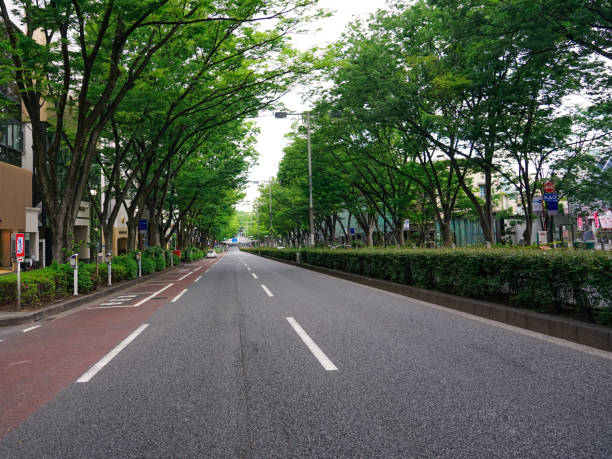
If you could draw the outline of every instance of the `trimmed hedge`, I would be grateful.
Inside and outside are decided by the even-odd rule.
[[[21,273],[22,289],[22,305],[27,306],[34,306],[44,302],[49,302],[73,293],[73,268],[68,264],[59,264],[55,262],[50,266],[40,269]],[[135,250],[125,255],[117,256],[112,259],[111,272],[112,283],[138,278],[138,266]],[[107,283],[106,264],[99,264],[99,276],[96,275],[96,265],[80,263],[79,267],[78,288],[80,293],[85,293],[96,289],[98,285]],[[166,269],[170,264],[169,252],[165,251],[158,247],[149,247],[142,253],[142,271],[143,275]],[[17,285],[16,274],[0,275],[0,306],[17,305]],[[174,262],[176,266],[180,263],[179,257],[175,255]],[[196,256],[200,251],[195,249],[191,252]]]
[[[517,307],[552,313],[558,313],[571,309],[591,320],[604,322],[603,318],[612,311],[612,256],[604,252],[590,251],[511,249],[386,249],[343,250],[277,249],[261,248],[245,250],[271,257],[295,261],[298,251],[303,263],[366,276],[477,299],[503,303]]]

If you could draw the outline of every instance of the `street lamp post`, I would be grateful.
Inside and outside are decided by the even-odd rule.
[[[310,238],[310,246],[314,248],[315,244],[314,233],[314,219],[313,200],[312,177],[311,150],[311,140],[310,117],[310,113],[306,111],[307,133],[307,141],[308,163],[309,189],[309,216]]]
[[[313,198],[312,175],[311,150],[311,135],[310,116],[310,112],[296,113],[276,112],[274,117],[282,119],[285,118],[289,115],[294,116],[300,116],[305,117],[307,129],[307,144],[308,166],[309,194],[309,227],[310,231],[309,238],[309,247],[315,247],[314,220]]]

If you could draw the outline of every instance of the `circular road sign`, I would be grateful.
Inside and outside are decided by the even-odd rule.
[[[544,183],[544,191],[547,193],[552,193],[555,191],[555,187],[553,182],[549,181],[548,181]]]

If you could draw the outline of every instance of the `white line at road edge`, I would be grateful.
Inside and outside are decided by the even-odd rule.
[[[175,302],[179,299],[180,299],[182,295],[186,292],[187,292],[188,289],[185,289],[181,292],[175,297],[171,300],[171,302]]]
[[[297,322],[293,317],[287,317],[287,319],[290,324],[296,332],[325,370],[330,371],[335,371],[339,369],[331,361],[323,352],[319,347],[310,337]]]
[[[265,285],[261,284],[261,286],[262,288],[269,297],[273,297],[274,295],[272,293]]]
[[[95,364],[76,381],[80,383],[88,382],[94,376],[106,365],[129,344],[145,329],[150,325],[148,324],[143,324],[112,350],[98,362]]]
[[[194,282],[198,282],[202,277],[201,275],[197,278],[196,278]]]
[[[156,292],[145,298],[139,302],[134,305],[133,307],[137,307],[149,300],[173,285],[175,284],[171,283],[170,283],[160,290]]]
[[[30,331],[38,328],[42,326],[40,325],[37,325],[30,327],[23,330],[22,331],[23,333],[28,332]]]
[[[252,273],[252,276],[256,279],[258,279],[257,275],[254,273]]]
[[[182,280],[194,272],[192,271],[190,271],[190,272],[179,278],[178,281],[181,281]]]

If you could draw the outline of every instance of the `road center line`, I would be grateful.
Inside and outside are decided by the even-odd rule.
[[[254,273],[252,273],[252,276],[256,279],[258,279],[258,276]]]
[[[182,295],[186,292],[187,292],[188,289],[185,289],[181,292],[171,300],[171,302],[175,302],[179,299],[180,299]]]
[[[330,371],[335,371],[339,369],[331,361],[323,352],[319,347],[310,337],[293,317],[287,317],[287,319],[290,324],[296,332],[325,370]]]
[[[250,271],[251,271],[251,268],[249,267],[246,268]]]
[[[139,302],[134,305],[133,307],[137,307],[149,300],[173,285],[175,284],[171,283],[170,283],[160,290],[156,292],[145,298]]]
[[[202,275],[201,275],[197,278],[196,278],[194,282],[198,282],[202,277]]]
[[[270,290],[263,284],[261,284],[262,289],[264,290],[269,297],[273,297],[274,296]]]
[[[21,331],[24,333],[25,333],[38,328],[42,326],[40,325],[36,325],[31,327],[30,327],[23,330]]]
[[[190,271],[190,272],[179,278],[178,281],[181,281],[182,280],[194,272],[192,271]]]
[[[92,366],[89,370],[82,375],[76,382],[82,383],[87,382],[94,376],[117,355],[129,344],[143,331],[150,325],[148,324],[143,324],[112,350],[98,362]]]

